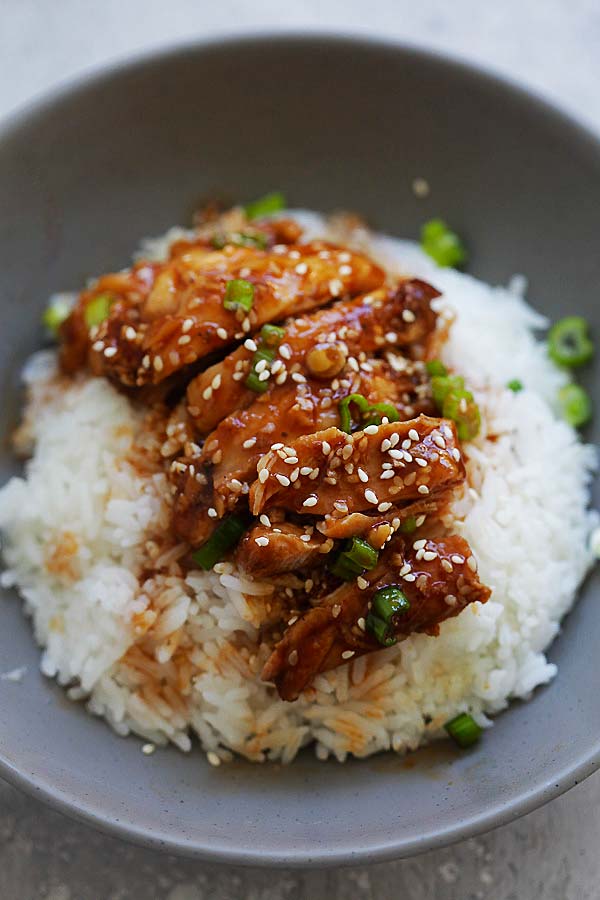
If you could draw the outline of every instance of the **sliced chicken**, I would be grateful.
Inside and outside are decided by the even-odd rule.
[[[439,541],[421,539],[412,543],[397,537],[381,556],[377,567],[364,575],[369,585],[363,589],[355,582],[345,583],[326,597],[318,606],[309,610],[288,628],[265,665],[262,675],[263,680],[275,683],[280,696],[285,700],[295,700],[318,673],[327,671],[361,655],[381,649],[382,645],[365,626],[376,592],[381,588],[394,584],[401,588],[410,605],[406,613],[393,619],[389,626],[396,640],[402,640],[416,631],[437,636],[441,622],[457,615],[469,604],[477,601],[485,603],[491,591],[478,580],[476,562],[466,541],[454,535]]]
[[[258,515],[273,506],[285,508],[297,514],[340,517],[357,512],[373,511],[386,512],[394,505],[426,498],[463,480],[465,472],[454,424],[448,420],[422,416],[412,420],[368,427],[364,430],[349,435],[334,427],[315,434],[308,434],[289,442],[290,446],[280,453],[271,450],[258,463],[258,478],[250,487],[250,508],[253,515]],[[289,476],[290,470],[300,473],[292,483]]]
[[[425,342],[435,329],[437,318],[430,301],[440,294],[427,283],[417,280],[407,280],[394,287],[381,289],[353,300],[336,303],[331,307],[287,322],[282,340],[271,367],[273,381],[282,380],[286,372],[296,370],[307,376],[330,381],[339,376],[351,357],[356,365],[358,359],[383,349],[400,349]],[[255,400],[255,393],[244,385],[256,347],[255,341],[248,341],[223,360],[210,367],[191,381],[187,389],[188,409],[200,433],[207,433],[232,411],[245,408]],[[214,389],[213,384],[218,384],[218,400]]]
[[[92,290],[84,292],[62,331],[63,347],[63,366],[70,371],[88,357],[93,371],[110,376],[129,386],[161,382],[173,373],[215,352],[223,352],[235,341],[255,332],[261,325],[329,302],[332,298],[359,294],[379,288],[385,279],[382,270],[364,255],[345,252],[322,242],[292,245],[281,244],[265,250],[228,244],[222,250],[210,250],[201,242],[181,248],[165,263],[134,267],[130,273],[102,278]],[[238,279],[250,285],[249,310],[243,307],[227,308],[224,304],[229,283]],[[99,297],[104,298],[108,308],[98,324],[89,324],[89,312]]]
[[[234,559],[238,566],[247,573],[257,578],[272,577],[285,573],[303,570],[310,562],[323,557],[331,548],[333,542],[329,541],[311,526],[302,526],[284,521],[275,521],[267,526],[262,522],[254,526],[245,534],[237,548]]]

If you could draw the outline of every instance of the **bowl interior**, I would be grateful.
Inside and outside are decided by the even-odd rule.
[[[465,237],[471,249],[471,272],[493,282],[506,282],[515,271],[528,275],[532,301],[552,318],[576,309],[599,328],[600,312],[595,292],[600,281],[600,146],[587,133],[537,100],[493,78],[435,56],[382,43],[312,36],[250,39],[209,44],[149,58],[85,82],[23,114],[0,134],[0,240],[3,262],[0,268],[2,421],[1,482],[16,470],[7,442],[20,404],[19,372],[24,359],[41,343],[40,313],[50,292],[76,288],[90,275],[125,265],[139,238],[187,220],[199,200],[213,194],[244,201],[274,188],[284,189],[292,205],[360,211],[376,228],[402,236],[416,236],[423,220],[441,214]],[[404,855],[462,837],[511,818],[564,790],[600,764],[600,712],[591,665],[600,643],[599,580],[593,575],[549,655],[559,666],[559,677],[527,704],[514,704],[476,750],[461,755],[442,745],[404,760],[389,755],[341,765],[317,763],[308,752],[290,768],[242,763],[213,770],[198,751],[186,756],[172,749],[143,757],[138,740],[121,740],[37,673],[39,653],[16,598],[7,593],[0,604],[0,657],[3,671],[27,664],[28,674],[20,684],[0,680],[0,771],[71,812],[138,840],[213,859],[290,864],[354,861]],[[426,177],[432,189],[427,199],[416,199],[410,185],[416,176]]]

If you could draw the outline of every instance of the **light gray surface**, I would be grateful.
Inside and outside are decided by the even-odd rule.
[[[53,900],[126,900],[139,897],[174,900],[206,898],[386,898],[471,898],[575,900],[600,897],[600,863],[598,856],[600,781],[599,774],[553,804],[486,837],[410,861],[338,872],[293,874],[225,870],[149,855],[73,824],[8,788],[0,786],[0,900],[49,897]],[[93,8],[83,0],[62,0],[60,6],[50,0],[0,0],[0,114],[81,69],[146,47],[243,25],[293,25],[337,25],[364,30],[364,3],[328,3],[317,18],[317,0],[299,0],[289,10],[274,2],[201,4],[191,0],[107,2]],[[479,3],[465,1],[416,3],[372,3],[369,29],[446,49],[485,63],[543,90],[600,128],[599,60],[600,8],[591,0],[550,0],[536,5],[507,0],[491,11]]]

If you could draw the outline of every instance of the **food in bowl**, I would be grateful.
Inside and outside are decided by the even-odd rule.
[[[466,259],[461,242],[439,219],[426,225],[422,246],[371,233],[356,217],[280,211],[280,197],[273,196],[221,214],[207,209],[193,230],[172,229],[163,239],[146,241],[131,269],[94,279],[77,298],[58,297],[47,310],[46,323],[58,333],[59,348],[35,356],[26,367],[27,403],[14,445],[29,458],[24,478],[13,478],[0,493],[6,584],[18,587],[43,648],[42,670],[119,731],[188,749],[195,734],[214,765],[238,753],[253,761],[290,760],[308,743],[321,758],[410,750],[447,732],[468,747],[512,697],[526,698],[557,671],[544,654],[593,559],[589,539],[597,516],[588,510],[588,487],[596,460],[574,431],[590,414],[587,396],[570,380],[569,369],[588,361],[593,350],[585,323],[573,316],[553,327],[548,348],[534,334],[548,323],[524,302],[521,281],[496,289],[448,267]]]

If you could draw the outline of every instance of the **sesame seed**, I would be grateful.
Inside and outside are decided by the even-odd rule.
[[[250,319],[247,317],[245,317],[241,324],[242,330],[242,331],[246,333],[250,331],[251,327]]]
[[[211,766],[217,767],[221,765],[221,760],[219,756],[213,751],[209,751],[207,754],[207,759]]]
[[[426,515],[422,515],[416,518],[416,525],[417,527],[421,527],[425,521],[426,519]]]
[[[313,507],[318,504],[318,499],[315,495],[311,495],[305,499],[303,503],[303,507]]]
[[[243,346],[247,349],[252,352],[255,352],[257,349],[257,345],[253,339],[249,338],[244,341],[244,345]]]
[[[413,323],[416,319],[415,313],[410,310],[406,309],[402,311],[402,317],[405,322],[409,323]]]
[[[221,374],[217,373],[214,377],[211,383],[211,387],[215,390],[216,390],[220,387],[221,383]]]
[[[209,386],[203,390],[202,396],[204,400],[209,400],[212,396],[213,391],[211,386]]]
[[[304,262],[298,264],[295,268],[295,272],[300,275],[302,275],[306,274],[308,270],[308,265]]]
[[[338,279],[332,279],[329,283],[329,290],[332,296],[335,297],[339,296],[343,290],[343,283]]]
[[[355,651],[351,650],[342,651],[341,658],[345,660],[352,658],[355,654]]]
[[[399,576],[403,576],[411,571],[411,565],[405,562],[399,571]]]
[[[275,476],[278,481],[282,486],[287,487],[290,485],[290,480],[287,476],[280,474],[276,474],[276,476]]]
[[[451,606],[455,606],[457,602],[457,599],[455,595],[450,594],[445,596],[445,601],[447,605]]]
[[[416,575],[414,575],[414,574],[410,572],[402,576],[404,581],[411,583],[415,581],[416,581]]]
[[[312,470],[313,469],[309,466],[304,466],[300,468],[300,474],[305,476],[310,474]]]
[[[318,476],[320,471],[319,468],[314,467],[311,471],[308,477],[309,477],[310,480],[315,480]]]
[[[272,363],[271,368],[271,372],[272,374],[276,374],[284,368],[284,365],[281,359],[277,359]]]
[[[115,347],[107,347],[104,351],[104,356],[108,358],[110,358],[116,355],[117,353],[117,348]]]
[[[471,570],[471,571],[476,572],[477,570],[477,562],[473,556],[469,556],[466,561],[468,566]]]
[[[353,447],[352,443],[348,443],[343,447],[342,452],[342,458],[347,461],[352,455],[353,451]]]
[[[338,270],[340,275],[343,276],[348,276],[352,274],[352,268],[351,266],[346,264],[347,265],[341,265]]]
[[[300,257],[300,252],[297,250],[290,250],[288,254],[289,258],[294,259],[299,259]]]
[[[379,502],[377,497],[373,490],[368,489],[364,491],[364,496],[367,501],[368,502],[376,506]]]
[[[431,561],[437,558],[438,554],[436,552],[432,551],[426,551],[423,555],[423,559],[426,561]]]
[[[395,332],[390,331],[385,334],[385,340],[389,343],[395,343],[397,340],[397,336]]]
[[[219,338],[223,340],[227,340],[228,338],[228,334],[225,328],[221,327],[219,327],[216,332],[216,333]]]
[[[259,521],[264,525],[267,527],[271,527],[271,522],[268,516],[268,515],[264,514],[264,513],[260,515]]]
[[[291,349],[288,344],[282,344],[279,348],[279,353],[282,358],[287,360],[291,360],[292,353]]]
[[[463,564],[465,560],[463,556],[461,555],[455,554],[451,556],[451,561],[455,564]]]
[[[265,536],[261,536],[254,539],[257,546],[263,547],[268,546],[269,542],[269,538]]]
[[[258,479],[261,484],[263,484],[268,480],[269,476],[269,472],[267,468],[262,468],[258,475]]]
[[[194,320],[191,318],[186,318],[182,324],[182,332],[186,333],[187,332],[192,328],[194,324]]]
[[[418,550],[423,549],[426,545],[426,541],[425,539],[421,539],[416,541],[413,543],[413,549]]]
[[[92,346],[92,349],[97,352],[102,351],[104,347],[104,343],[102,340],[98,340],[100,341],[96,341]]]
[[[267,367],[268,363],[266,359],[260,359],[257,363],[255,367],[255,370],[257,374],[259,374],[263,372]]]
[[[156,748],[154,743],[145,743],[142,747],[142,753],[145,755],[150,755],[154,753]]]
[[[412,443],[410,439],[406,439],[402,442],[401,446],[403,450],[409,450],[411,446],[411,442]]]
[[[421,494],[429,494],[429,489],[426,485],[422,484],[418,486],[418,492]]]
[[[412,440],[410,441],[416,442],[420,440],[418,432],[414,429],[410,429],[408,433],[408,437]]]
[[[338,604],[334,604],[331,609],[332,617],[336,619],[339,615],[341,611],[341,606]]]
[[[288,661],[289,665],[294,666],[297,664],[298,660],[298,651],[296,650],[292,650],[289,655],[288,657]]]
[[[212,518],[217,518],[218,516],[217,510],[213,507],[209,507],[207,512],[209,517]]]
[[[423,468],[428,466],[427,465],[427,461],[424,459],[415,457],[415,460],[416,464]]]
[[[300,373],[295,372],[291,376],[293,381],[300,384],[305,383],[306,383],[306,379],[305,376]]]
[[[446,443],[443,437],[439,434],[435,434],[433,435],[432,435],[434,443],[441,449],[445,449],[446,447]]]
[[[453,458],[456,462],[460,461],[461,457],[460,450],[459,452],[458,448],[454,447],[451,451],[451,454]]]
[[[244,449],[249,449],[255,445],[257,440],[256,436],[243,441],[243,445],[242,445]]]
[[[312,537],[308,534],[304,534],[300,536],[300,540],[306,543],[310,542],[311,538]]]
[[[163,367],[163,362],[162,357],[158,355],[154,357],[153,362],[154,369],[158,372],[162,371]]]
[[[292,465],[296,465],[298,462],[298,458],[294,456],[289,456],[283,461],[287,464]]]
[[[348,506],[346,501],[344,500],[336,500],[333,505],[335,509],[339,511],[346,512],[348,511]]]
[[[293,616],[292,618],[288,620],[288,626],[292,626],[297,621],[299,617],[297,616]]]
[[[357,621],[357,625],[360,629],[363,633],[366,629],[366,622],[364,618],[365,617],[360,617]]]
[[[453,568],[452,563],[448,560],[442,557],[441,561],[441,565],[444,570],[449,573],[453,572]]]
[[[287,455],[295,455],[296,453],[295,449],[291,447],[283,445],[283,449]]]
[[[244,373],[241,371],[236,371],[238,372],[234,372],[232,376],[232,380],[237,382],[240,381],[244,377]]]
[[[366,483],[368,483],[369,479],[368,475],[362,468],[358,468],[357,471],[358,476],[361,482]]]
[[[392,448],[396,447],[396,446],[399,442],[399,438],[400,438],[399,434],[396,432],[391,435],[390,440],[390,441]]]
[[[331,255],[330,251],[326,250],[323,250],[318,253],[319,258],[324,259],[329,259]]]
[[[382,442],[380,446],[381,453],[382,452],[386,452],[392,447],[391,442],[389,439],[385,438]]]
[[[351,254],[347,251],[343,251],[338,254],[338,258],[341,263],[346,263],[350,262],[351,258]]]
[[[364,430],[365,434],[376,434],[379,430],[379,426],[377,425],[367,425],[367,426]]]
[[[263,382],[269,379],[270,378],[270,374],[269,370],[265,369],[265,370],[260,372],[258,376],[258,380],[259,382]]]
[[[185,345],[191,342],[191,337],[185,334],[180,337],[179,336],[178,343],[180,345]]]
[[[384,501],[378,505],[378,511],[382,513],[383,513],[390,509],[392,505],[392,503],[388,501]]]
[[[360,590],[364,590],[365,589],[369,586],[369,582],[362,576],[358,576],[356,580],[358,586]]]
[[[323,441],[322,444],[322,451],[324,455],[328,455],[331,451],[331,447],[329,443],[327,441]]]
[[[380,477],[379,475],[380,480],[386,480],[390,479],[394,477],[396,473],[394,472],[393,468],[388,468],[381,472]]]
[[[131,326],[127,326],[124,333],[126,338],[127,339],[131,341],[131,340],[135,340],[137,335],[135,329]]]
[[[142,360],[142,364],[143,368],[147,369],[150,368],[150,359],[149,355],[145,355]]]

